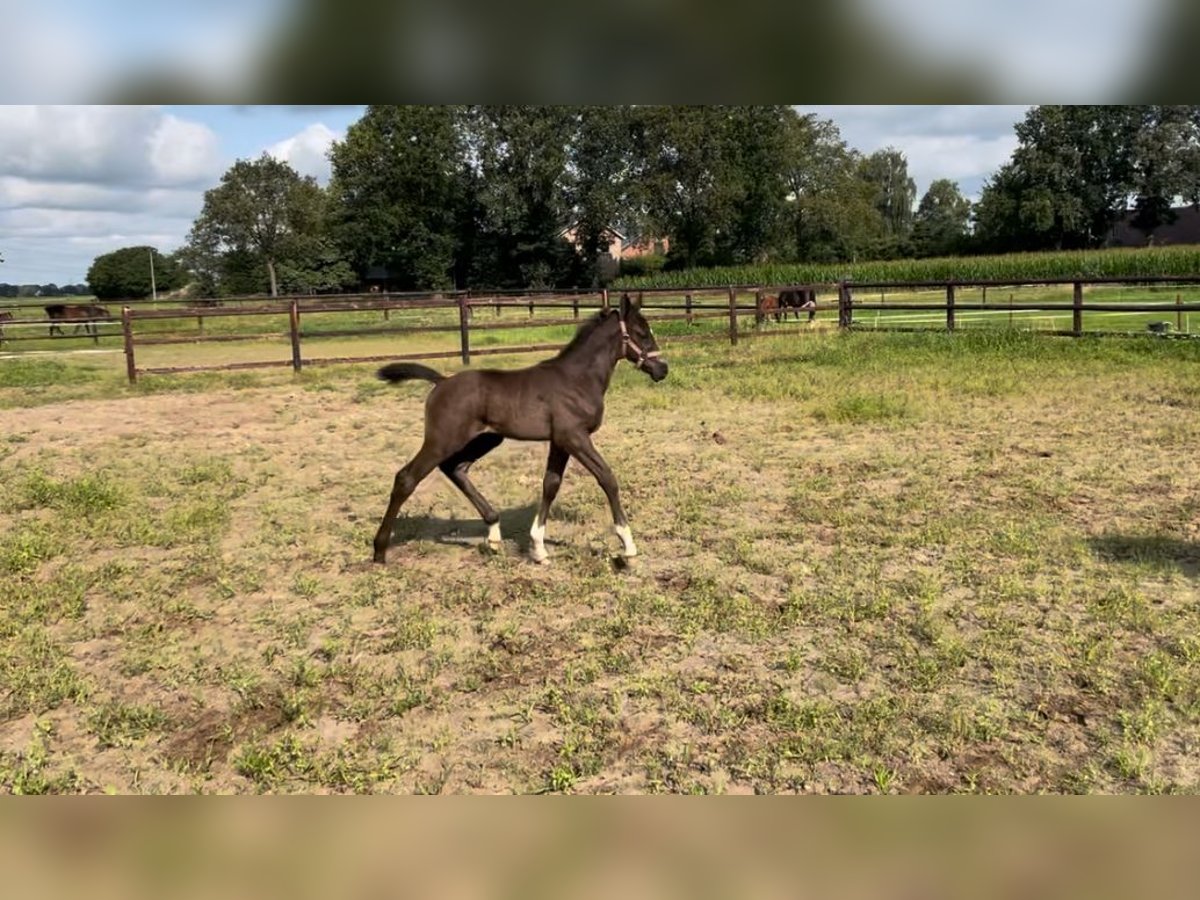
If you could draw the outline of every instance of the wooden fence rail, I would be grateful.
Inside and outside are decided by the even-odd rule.
[[[253,299],[255,304],[139,310],[127,305],[121,311],[121,328],[129,380],[136,381],[138,375],[290,366],[297,372],[308,366],[401,359],[409,360],[458,358],[467,366],[475,356],[551,352],[564,346],[558,342],[474,347],[471,335],[484,331],[576,325],[582,313],[609,307],[608,291],[572,292],[511,293],[480,296],[461,291],[403,296],[384,294],[278,300]],[[1039,279],[1006,282],[995,280],[957,280],[941,282],[843,282],[772,287],[735,285],[724,288],[662,288],[636,291],[650,321],[695,323],[706,319],[728,319],[727,340],[733,345],[751,332],[740,329],[741,319],[753,315],[757,331],[767,318],[761,303],[763,294],[789,290],[802,290],[809,299],[832,295],[834,299],[816,301],[815,311],[837,311],[838,326],[845,331],[856,327],[855,312],[912,310],[944,313],[946,330],[955,331],[960,313],[979,310],[1068,311],[1072,314],[1072,330],[1057,333],[1082,335],[1083,312],[1200,312],[1200,302],[1183,303],[1177,293],[1174,303],[1085,303],[1084,285],[1200,285],[1200,277],[1164,276],[1137,278]],[[289,339],[290,359],[219,364],[138,367],[135,354],[138,346]],[[304,340],[334,337],[417,334],[425,333],[458,333],[457,350],[394,353],[384,356],[304,357]],[[302,322],[328,314],[368,311],[390,311],[443,310],[457,317],[456,324],[434,325],[389,321],[387,325],[302,329]],[[959,292],[964,288],[1014,287],[1029,286],[1071,286],[1072,302],[962,302]],[[203,333],[203,319],[254,315],[286,317],[286,330],[248,335]],[[944,300],[935,303],[859,301],[857,297],[867,293],[917,289],[944,291]],[[137,332],[137,322],[193,318],[200,320],[201,333],[186,335]],[[477,317],[478,310],[516,308],[529,309],[529,317],[516,322]],[[720,332],[662,336],[663,343],[721,339]],[[924,330],[901,325],[872,329],[901,331]],[[658,297],[683,297],[683,303],[659,301]],[[548,318],[536,318],[536,308],[553,312]]]

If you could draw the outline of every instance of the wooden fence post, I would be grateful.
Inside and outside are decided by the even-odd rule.
[[[763,291],[759,288],[755,293],[755,328],[760,329],[764,321],[764,317],[762,309],[763,299]]]
[[[137,375],[134,353],[134,346],[131,319],[131,308],[125,305],[122,310],[122,326],[128,381],[132,384],[136,383]]]
[[[1175,304],[1177,308],[1176,319],[1176,332],[1182,332],[1183,328],[1182,319],[1182,312],[1179,308],[1181,305],[1181,296],[1180,292],[1177,292]]]
[[[1082,334],[1082,319],[1083,287],[1082,283],[1077,281],[1073,286],[1073,311],[1072,330],[1074,335],[1078,337]]]
[[[838,324],[840,329],[849,329],[853,325],[852,294],[851,289],[848,283],[841,280],[838,284],[838,291],[839,315]]]
[[[463,365],[470,365],[469,325],[468,320],[468,305],[466,297],[460,296],[458,300],[460,324],[460,337],[461,357]]]
[[[693,298],[690,292],[685,295],[685,307],[686,321],[687,325],[691,326],[694,324],[693,309],[692,310]]]
[[[605,289],[602,290],[601,295],[602,309],[607,310],[609,309],[609,293],[606,287]]]
[[[948,331],[954,331],[956,326],[955,311],[955,285],[949,282],[946,287],[946,326]]]
[[[572,302],[573,316],[574,320],[579,318],[579,295],[575,293],[572,297]]]
[[[293,299],[289,307],[289,322],[292,357],[292,365],[294,372],[300,372],[302,367],[299,326],[299,305],[297,300]]]
[[[738,341],[737,312],[736,306],[737,296],[735,288],[731,285],[728,290],[729,320],[729,333],[731,345],[736,345]]]

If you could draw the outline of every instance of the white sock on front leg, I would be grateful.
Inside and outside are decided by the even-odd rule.
[[[487,539],[487,543],[493,548],[499,548],[502,543],[502,538],[499,521],[490,525]]]

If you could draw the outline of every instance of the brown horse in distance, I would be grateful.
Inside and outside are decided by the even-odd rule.
[[[76,335],[81,327],[98,343],[97,321],[111,322],[115,319],[105,307],[93,304],[51,304],[43,307],[50,321],[49,336],[57,334],[65,336],[61,326],[62,322],[76,322],[74,332]]]
[[[569,458],[573,457],[593,475],[607,496],[624,558],[633,558],[638,552],[620,501],[618,483],[609,466],[592,443],[591,435],[602,425],[604,398],[616,365],[624,358],[656,382],[667,376],[668,364],[659,357],[656,341],[637,304],[625,294],[618,310],[604,309],[583,324],[566,347],[553,358],[519,370],[472,369],[447,377],[421,364],[395,362],[380,369],[379,376],[388,381],[422,379],[435,383],[425,402],[424,442],[415,456],[397,473],[387,509],[374,540],[374,562],[384,563],[399,509],[420,482],[437,467],[469,499],[489,527],[488,546],[496,550],[501,546],[500,517],[467,477],[470,466],[501,444],[504,439],[550,442],[540,507],[531,527],[531,557],[540,564],[548,559],[544,543],[546,521]]]

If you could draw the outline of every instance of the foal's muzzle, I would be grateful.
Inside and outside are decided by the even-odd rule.
[[[655,382],[659,382],[666,378],[668,373],[668,364],[664,361],[658,358],[648,358],[643,361],[642,367],[652,379]]]

